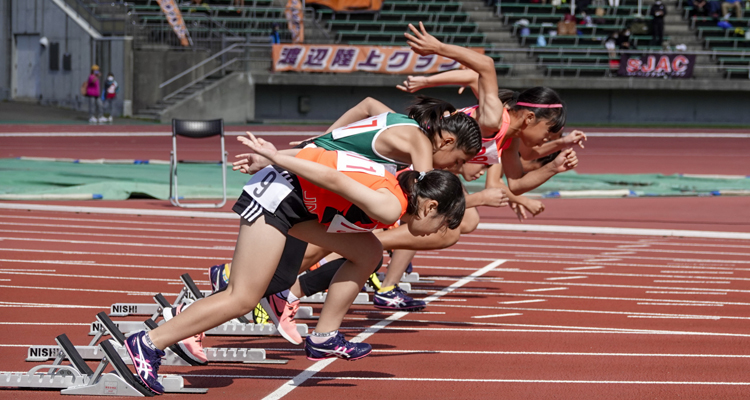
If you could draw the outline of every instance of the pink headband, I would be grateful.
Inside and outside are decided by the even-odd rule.
[[[516,104],[520,106],[530,107],[535,108],[563,108],[563,104],[538,104],[522,102],[517,102]]]

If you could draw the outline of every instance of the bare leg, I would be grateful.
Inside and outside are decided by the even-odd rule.
[[[386,275],[382,283],[383,288],[395,285],[399,283],[409,264],[418,251],[414,250],[408,250],[398,249],[393,251],[393,255],[389,263]]]
[[[285,236],[274,227],[267,225],[262,217],[252,224],[242,220],[232,263],[233,267],[230,282],[226,290],[199,301],[156,329],[150,331],[149,335],[156,348],[163,349],[187,337],[206,331],[234,318],[247,314],[256,306],[264,293],[276,269],[285,243]]]
[[[320,315],[315,331],[319,333],[325,333],[335,331],[339,328],[344,316],[360,291],[367,278],[381,260],[383,251],[380,243],[372,233],[340,234],[326,232],[326,227],[314,221],[296,224],[288,233],[301,240],[314,243],[321,247],[333,250],[348,260],[336,273],[329,288],[327,298]]]

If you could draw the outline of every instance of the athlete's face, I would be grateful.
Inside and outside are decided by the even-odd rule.
[[[553,139],[560,132],[551,132],[550,129],[553,121],[548,120],[542,120],[536,119],[533,113],[529,113],[525,118],[526,126],[523,130],[521,137],[523,144],[528,147],[532,147],[539,146]]]
[[[418,198],[419,206],[417,211],[417,215],[411,216],[407,222],[407,226],[411,234],[415,236],[424,236],[438,232],[446,226],[446,221],[444,216],[437,213],[437,200]]]
[[[473,181],[480,178],[485,172],[488,166],[481,164],[467,163],[461,168],[459,172],[466,181]]]
[[[433,168],[438,169],[447,169],[456,172],[467,162],[476,155],[474,154],[470,154],[456,147],[456,140],[454,135],[447,132],[443,132],[443,139],[438,139],[438,143],[433,145]]]

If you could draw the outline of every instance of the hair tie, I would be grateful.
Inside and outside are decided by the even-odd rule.
[[[536,108],[563,108],[563,104],[540,104],[521,102],[517,102],[516,105],[521,106]]]
[[[420,172],[418,177],[417,180],[420,181],[425,177],[426,173],[424,172]]]

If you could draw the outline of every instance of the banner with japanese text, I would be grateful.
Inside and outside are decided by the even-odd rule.
[[[434,73],[458,68],[460,64],[454,60],[435,55],[421,56],[415,53],[408,47],[365,46],[345,45],[314,45],[274,44],[273,49],[273,69],[278,72],[285,71],[339,73],[368,72],[388,74],[419,74]],[[483,48],[471,48],[481,54],[485,54]]]
[[[686,55],[677,53],[633,54],[622,54],[618,75],[622,76],[637,77],[658,77],[681,78],[691,78],[696,59],[695,55]]]
[[[192,44],[190,39],[189,34],[180,11],[174,0],[157,0],[158,4],[165,15],[169,23],[180,41],[181,45],[186,47]]]

